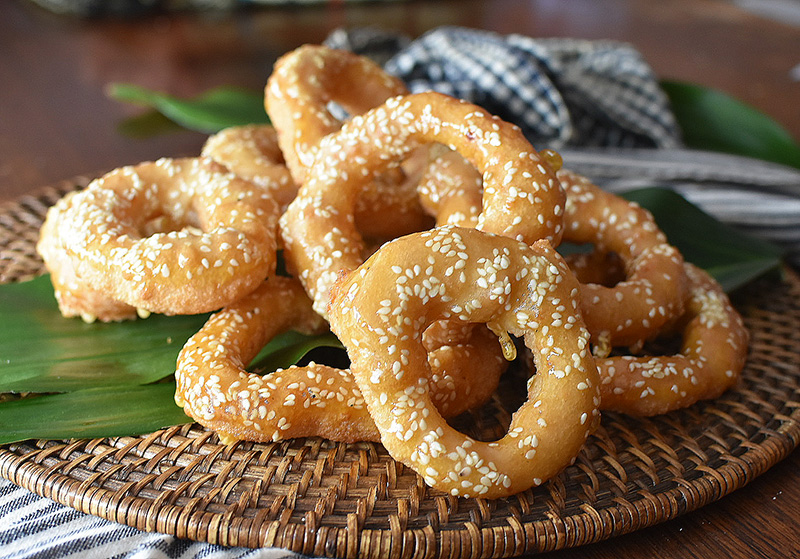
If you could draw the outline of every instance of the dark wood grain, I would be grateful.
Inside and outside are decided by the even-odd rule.
[[[750,483],[716,502],[670,521],[626,535],[576,549],[539,555],[543,559],[585,559],[630,558],[685,559],[722,558],[739,559],[800,557],[800,481],[797,474],[800,463],[800,452],[796,452]]]
[[[305,42],[320,42],[333,29],[343,26],[375,25],[416,35],[440,25],[457,25],[543,37],[564,36],[628,41],[638,48],[660,77],[692,81],[723,89],[771,115],[800,139],[800,82],[791,79],[792,68],[800,62],[800,28],[750,15],[726,2],[685,0],[653,2],[647,0],[567,1],[460,0],[390,2],[347,6],[342,1],[311,8],[274,8],[227,14],[181,14],[128,21],[83,21],[55,16],[25,2],[6,1],[0,4],[0,200],[8,200],[55,181],[81,174],[95,174],[122,165],[161,157],[197,154],[205,138],[200,134],[182,131],[145,139],[124,136],[117,130],[122,120],[140,112],[135,108],[109,99],[104,90],[111,81],[129,82],[187,97],[223,83],[261,89],[278,55]],[[657,526],[578,549],[542,555],[548,559],[665,558],[800,557],[800,453],[795,453],[743,488],[699,510]]]

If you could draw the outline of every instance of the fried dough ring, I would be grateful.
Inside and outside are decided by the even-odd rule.
[[[348,350],[352,372],[381,435],[381,442],[392,456],[417,471],[429,485],[455,495],[494,498],[517,493],[550,478],[574,459],[599,419],[598,377],[578,307],[579,285],[563,261],[545,240],[532,245],[471,229],[445,226],[388,242],[359,268],[336,283],[330,309],[330,325]],[[523,337],[532,352],[537,371],[528,384],[528,398],[514,414],[507,434],[496,442],[480,442],[463,435],[447,425],[430,401],[425,352],[420,342],[423,330],[435,320],[450,319],[488,323],[491,328]]]
[[[199,158],[161,160],[117,169],[100,178],[62,204],[56,204],[48,213],[39,248],[48,269],[58,277],[57,264],[68,258],[71,273],[89,288],[112,300],[149,312],[169,314],[195,314],[219,309],[253,290],[275,269],[277,205],[257,186],[233,175],[214,162]]]
[[[210,317],[202,329],[188,340],[178,357],[176,371],[176,401],[188,415],[208,428],[216,431],[225,442],[243,439],[262,442],[296,437],[315,436],[345,442],[364,440],[379,441],[379,434],[349,371],[314,363],[276,371],[263,376],[246,371],[246,366],[275,335],[290,328],[309,334],[327,331],[327,323],[312,309],[310,300],[298,282],[287,277],[273,276],[248,296]],[[456,345],[439,337],[435,331],[429,331],[425,341],[430,367],[430,382],[434,404],[446,416],[454,416],[482,403],[492,394],[505,367],[495,339],[484,329],[473,329],[458,338],[466,342]],[[478,359],[483,359],[480,369],[473,366]]]
[[[350,119],[337,133],[326,136],[321,142],[312,173],[279,221],[287,264],[298,276],[313,299],[315,311],[325,315],[331,286],[340,272],[353,270],[362,263],[363,240],[354,223],[353,210],[360,190],[374,176],[421,145],[437,142],[456,150],[482,172],[484,187],[478,228],[530,242],[542,238],[558,242],[562,233],[564,193],[549,164],[538,156],[518,128],[491,115],[479,107],[439,93],[421,93],[391,99],[382,106]]]
[[[686,311],[680,322],[682,326],[682,345],[679,353],[673,356],[619,356],[596,360],[601,380],[601,392],[602,408],[641,416],[652,416],[688,406],[700,400],[716,398],[736,383],[747,359],[749,335],[741,317],[717,282],[703,270],[689,263],[685,264],[690,287]]]
[[[265,109],[278,134],[278,139],[289,169],[298,184],[304,183],[319,142],[325,136],[338,130],[342,123],[330,110],[330,103],[336,103],[353,115],[360,114],[382,104],[391,97],[406,94],[407,90],[402,80],[387,73],[378,65],[369,59],[349,51],[332,49],[321,45],[304,45],[285,54],[277,60],[265,88]]]
[[[58,200],[42,226],[37,246],[37,250],[45,262],[49,272],[59,310],[64,317],[81,317],[85,322],[90,323],[99,320],[103,322],[130,320],[138,317],[136,308],[116,300],[101,292],[90,288],[77,274],[71,260],[63,249],[59,248],[58,235],[54,231],[57,220],[55,215],[69,207],[79,191],[73,191]]]
[[[245,125],[226,128],[210,136],[203,146],[201,154],[217,162],[235,174],[265,189],[277,203],[282,213],[295,196],[298,188],[285,164],[284,158],[279,145],[276,131],[272,125]]]
[[[576,243],[592,243],[600,254],[614,252],[621,258],[625,268],[625,279],[610,287],[597,283],[585,283],[581,285],[582,313],[598,353],[606,356],[611,347],[636,345],[655,337],[662,328],[682,314],[684,301],[688,292],[682,254],[669,243],[649,212],[638,205],[601,189],[586,178],[561,168],[556,174],[568,196],[564,216],[564,240]]]
[[[288,166],[297,184],[303,184],[306,180],[320,142],[325,136],[338,131],[343,123],[331,112],[330,103],[336,103],[352,115],[361,114],[383,103],[389,98],[407,93],[407,89],[401,80],[387,73],[372,60],[349,51],[333,49],[320,45],[304,45],[278,58],[265,88],[265,108],[278,134],[278,139]],[[359,229],[365,237],[383,240],[429,227],[433,223],[420,204],[416,192],[418,173],[398,167],[385,170],[382,175],[373,177],[372,184],[359,199],[355,210]]]

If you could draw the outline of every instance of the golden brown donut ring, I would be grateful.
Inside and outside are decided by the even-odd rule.
[[[39,242],[48,270],[62,258],[68,259],[73,273],[91,289],[110,299],[150,312],[169,314],[194,314],[219,309],[256,288],[275,267],[277,205],[258,187],[231,174],[212,161],[198,158],[166,159],[117,169],[94,181],[64,204],[56,204],[48,213],[43,231],[53,237]],[[55,260],[50,258],[53,250],[61,255]]]
[[[687,263],[686,272],[689,279],[690,291],[685,315],[681,319],[683,331],[682,347],[678,354],[671,356],[619,356],[596,360],[601,380],[602,409],[618,411],[633,415],[651,416],[688,406],[700,400],[716,398],[736,383],[747,359],[749,335],[741,317],[717,282],[703,270]]]
[[[278,133],[278,138],[288,166],[297,184],[305,182],[320,140],[327,135],[337,131],[342,123],[330,110],[330,103],[336,103],[353,115],[360,114],[381,104],[391,97],[408,92],[401,80],[387,73],[371,60],[348,51],[333,49],[320,45],[304,45],[280,57],[265,87],[265,107]],[[406,173],[407,168],[385,169],[383,174],[374,177],[370,186],[358,200],[355,210],[357,225],[363,236],[381,241],[410,232],[428,228],[433,223],[420,204],[416,192],[416,185],[421,171]]]
[[[201,154],[217,162],[235,174],[265,189],[278,204],[281,213],[296,195],[298,188],[285,165],[284,158],[279,145],[275,129],[270,125],[245,125],[230,127],[210,136],[203,146]]]
[[[102,293],[90,288],[86,284],[76,273],[71,261],[64,250],[60,250],[57,234],[53,231],[57,220],[52,216],[44,222],[41,229],[37,249],[45,262],[48,269],[56,300],[61,314],[66,317],[81,317],[86,323],[98,320],[105,322],[129,320],[138,317],[136,308],[113,299]],[[53,210],[53,215],[71,204],[78,192],[74,191],[67,194],[55,203],[58,208]]]
[[[287,53],[277,60],[265,88],[265,109],[277,131],[280,145],[290,171],[298,184],[305,182],[307,171],[313,160],[317,146],[323,137],[338,130],[342,123],[329,109],[330,103],[336,103],[353,115],[361,114],[383,103],[389,98],[407,93],[407,89],[401,80],[387,73],[378,65],[369,59],[349,51],[333,49],[320,45],[307,44]]]
[[[621,258],[625,266],[626,278],[612,287],[591,283],[582,284],[581,291],[583,317],[590,332],[597,351],[606,355],[610,347],[636,345],[653,338],[666,325],[681,315],[687,292],[687,285],[682,256],[676,248],[671,246],[649,212],[636,204],[601,189],[586,178],[562,168],[556,173],[567,194],[567,201],[564,216],[564,241],[593,244],[598,253],[614,252]]]
[[[557,241],[561,237],[564,193],[549,164],[540,158],[516,126],[498,119],[479,107],[439,93],[420,93],[391,99],[382,106],[351,119],[336,133],[325,137],[321,142],[312,172],[295,199],[280,219],[281,232],[287,263],[300,279],[314,300],[315,310],[325,316],[331,286],[340,272],[356,269],[362,262],[363,240],[354,223],[353,212],[359,191],[374,176],[421,145],[436,142],[444,144],[457,151],[483,173],[483,206],[477,227],[503,235],[522,238],[529,242],[541,238]]]
[[[294,437],[317,436],[344,442],[363,440],[379,441],[379,435],[349,371],[314,363],[304,366],[294,366],[261,376],[247,371],[246,366],[273,337],[284,330],[293,329],[306,333],[318,333],[327,330],[326,322],[312,310],[310,300],[297,280],[273,275],[252,294],[211,316],[202,329],[188,340],[178,358],[176,370],[176,401],[189,416],[208,428],[217,431],[224,442],[238,440],[269,441]],[[454,346],[431,331],[425,342],[431,370],[430,381],[435,405],[446,416],[456,415],[485,401],[493,392],[505,366],[496,341],[485,329],[474,329],[461,337],[462,343]],[[480,358],[481,368],[473,366]]]
[[[418,472],[429,486],[460,496],[501,497],[520,492],[555,475],[575,458],[599,419],[598,377],[578,307],[579,285],[563,261],[545,240],[532,245],[471,229],[444,226],[388,242],[360,267],[336,284],[330,307],[330,325],[348,350],[352,372],[381,435],[381,442],[392,456]],[[479,442],[450,428],[430,401],[425,351],[420,342],[422,333],[432,322],[444,319],[488,323],[492,328],[523,337],[531,351],[538,371],[529,382],[527,399],[513,415],[507,435],[495,442]]]

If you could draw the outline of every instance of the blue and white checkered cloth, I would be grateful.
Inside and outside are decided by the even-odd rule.
[[[454,27],[442,27],[429,32],[415,40],[369,28],[334,31],[325,42],[331,47],[351,50],[381,62],[388,72],[403,79],[412,92],[434,90],[476,103],[503,119],[518,124],[535,147],[559,149],[565,146],[597,146],[673,148],[679,145],[679,131],[667,99],[651,69],[632,46],[621,42],[565,39],[535,39],[519,35],[500,35],[490,32]]]
[[[416,40],[371,29],[333,32],[326,43],[373,57],[406,81],[412,91],[435,89],[475,102],[505,119],[519,124],[536,147],[559,148],[567,166],[613,191],[654,185],[671,186],[715,217],[785,246],[792,262],[800,266],[800,171],[749,159],[682,149],[678,130],[664,94],[650,68],[632,46],[615,42],[560,39],[534,39],[517,35],[505,36],[459,28],[439,28]],[[24,559],[58,557],[281,559],[300,557],[283,550],[269,549],[251,550],[181,540],[169,535],[143,532],[76,511],[0,480],[0,556]]]

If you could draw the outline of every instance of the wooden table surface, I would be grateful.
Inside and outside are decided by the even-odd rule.
[[[176,132],[153,138],[130,138],[119,133],[119,122],[138,113],[136,108],[110,100],[104,90],[110,82],[129,82],[181,96],[191,96],[216,85],[233,84],[253,88],[263,87],[276,56],[305,42],[321,42],[331,30],[343,26],[375,25],[416,36],[439,25],[458,25],[533,36],[624,40],[638,48],[660,77],[692,81],[724,90],[768,113],[800,139],[800,27],[756,16],[725,2],[710,0],[675,0],[659,2],[644,0],[527,0],[446,0],[431,2],[346,3],[339,1],[316,7],[270,8],[235,13],[160,15],[131,21],[113,20],[84,21],[50,14],[25,1],[0,1],[0,201],[13,199],[38,187],[80,174],[94,174],[124,165],[165,156],[195,155],[205,137],[194,132]],[[605,542],[541,556],[556,559],[589,558],[785,557],[800,556],[800,453],[796,452],[748,485],[717,502],[674,520]]]

